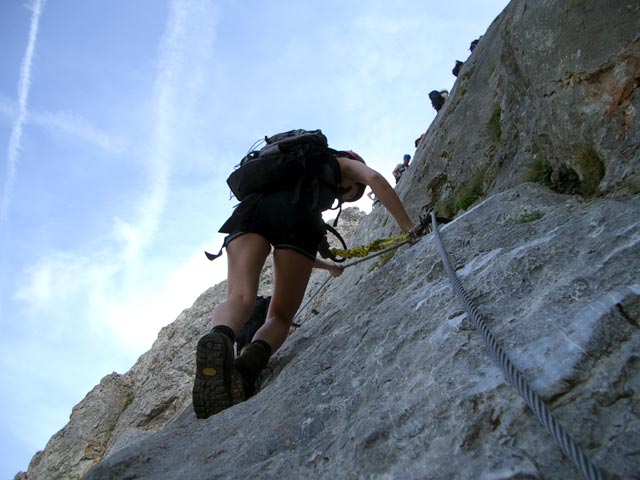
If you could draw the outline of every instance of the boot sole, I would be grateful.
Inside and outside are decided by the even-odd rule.
[[[201,338],[198,343],[196,355],[196,374],[192,394],[193,407],[197,418],[204,419],[216,414],[232,406],[234,403],[231,397],[233,356],[231,342],[222,333],[210,333]]]

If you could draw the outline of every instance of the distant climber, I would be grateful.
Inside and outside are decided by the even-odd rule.
[[[425,137],[425,133],[422,133],[414,142],[414,143],[415,148],[419,148],[418,147],[424,138]]]
[[[440,92],[436,90],[432,90],[428,95],[432,105],[436,112],[439,112],[442,107],[444,106],[445,100],[445,99],[441,93],[442,92]]]
[[[464,64],[464,62],[459,60],[456,60],[455,66],[452,70],[452,74],[456,77],[457,77],[461,69]],[[478,44],[481,37],[479,38],[474,40],[470,43],[469,50],[472,53]]]
[[[461,68],[464,63],[464,62],[458,60],[457,59],[454,67],[452,70],[452,74],[456,77],[457,77]]]
[[[397,184],[405,171],[409,168],[409,163],[411,159],[411,157],[409,154],[405,154],[403,158],[403,163],[396,165],[396,166],[392,172]]]

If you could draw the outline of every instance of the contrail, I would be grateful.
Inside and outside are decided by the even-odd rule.
[[[30,87],[32,61],[35,48],[36,40],[39,26],[39,22],[46,0],[34,0],[28,43],[26,51],[22,61],[18,85],[18,116],[13,125],[9,141],[7,160],[7,169],[0,212],[0,225],[4,224],[7,218],[15,181],[19,152],[21,143],[23,126],[27,118],[27,104]]]
[[[197,81],[201,71],[210,61],[209,55],[214,35],[213,21],[215,17],[214,4],[209,0],[170,0],[169,5],[169,16],[159,43],[156,80],[153,91],[153,108],[152,113],[153,127],[147,161],[149,167],[148,188],[140,204],[141,216],[135,227],[139,235],[138,242],[128,253],[130,261],[137,260],[152,241],[158,230],[160,219],[164,211],[168,195],[169,183],[177,148],[179,145],[180,127],[190,123],[191,106],[204,86]]]
[[[184,60],[186,46],[188,7],[178,0],[170,0],[169,5],[169,16],[159,44],[159,56],[156,67],[157,71],[153,95],[152,119],[153,123],[150,146],[146,161],[149,171],[146,190],[142,198],[140,207],[140,217],[131,231],[133,240],[129,242],[127,257],[129,268],[135,270],[136,264],[158,230],[159,221],[166,203],[173,151],[175,147],[172,132],[175,128],[174,121],[178,107],[179,86],[178,81]]]

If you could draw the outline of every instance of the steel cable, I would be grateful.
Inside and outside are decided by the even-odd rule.
[[[489,348],[493,357],[501,367],[507,379],[518,391],[539,420],[554,437],[561,447],[563,451],[572,460],[585,479],[594,480],[602,480],[602,474],[554,417],[537,393],[531,388],[524,378],[523,374],[515,367],[509,357],[500,346],[476,307],[465,290],[451,265],[446,251],[442,243],[437,226],[436,217],[432,211],[431,216],[434,237],[446,272],[452,284],[454,291],[471,319],[476,329],[480,330],[482,337]]]

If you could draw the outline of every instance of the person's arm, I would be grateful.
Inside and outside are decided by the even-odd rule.
[[[333,277],[337,277],[341,275],[343,271],[344,267],[341,265],[334,263],[325,261],[319,258],[316,258],[313,267],[315,268],[327,270]]]
[[[380,173],[372,169],[363,163],[343,157],[338,157],[338,161],[342,170],[343,177],[350,179],[355,182],[363,183],[370,186],[377,198],[385,207],[393,217],[403,232],[408,232],[413,228],[414,224],[406,211],[394,189]]]

